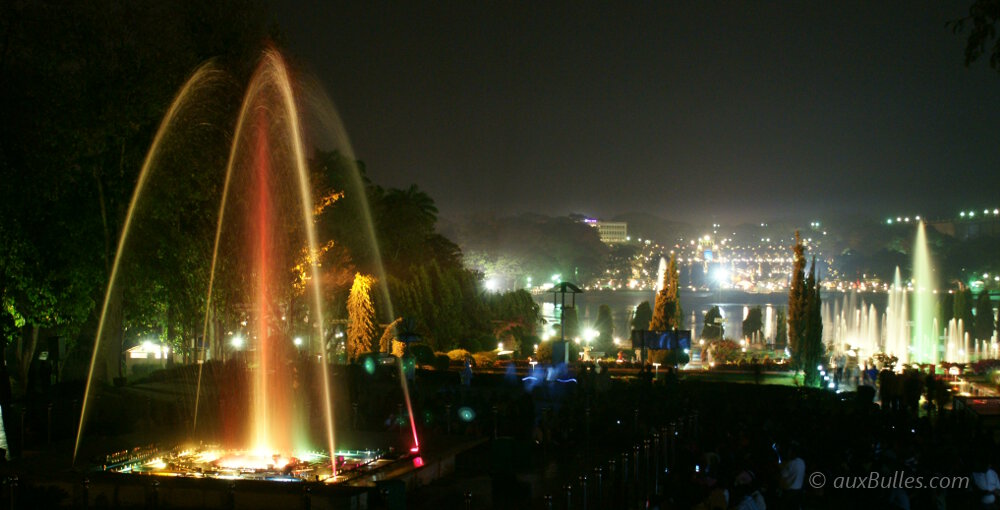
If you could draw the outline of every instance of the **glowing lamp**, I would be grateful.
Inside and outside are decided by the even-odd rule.
[[[458,409],[458,414],[460,419],[465,422],[470,422],[474,420],[476,416],[475,412],[472,408],[468,407],[462,407]]]

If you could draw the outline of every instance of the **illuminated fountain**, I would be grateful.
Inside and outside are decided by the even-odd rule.
[[[938,365],[941,361],[962,363],[1000,356],[996,342],[971,340],[962,319],[952,319],[943,328],[936,316],[937,294],[924,223],[919,222],[913,251],[914,267],[912,282],[904,285],[897,266],[883,313],[879,314],[874,304],[869,304],[852,293],[843,297],[832,310],[828,303],[823,308],[824,331],[830,332],[826,339],[833,345],[835,354],[842,353],[845,348],[850,347],[866,358],[882,352],[898,357],[898,366],[914,363]]]
[[[664,281],[664,276],[667,270],[667,262],[664,257],[660,257],[658,268],[655,284],[655,290],[657,293],[661,291]]]
[[[916,362],[937,364],[940,358],[938,334],[935,324],[935,297],[936,283],[933,278],[924,222],[922,220],[918,225],[914,250],[913,295],[911,356]]]
[[[337,451],[334,433],[334,404],[327,348],[319,260],[324,250],[317,240],[313,217],[317,210],[306,162],[298,99],[282,56],[274,50],[267,50],[251,79],[240,107],[224,168],[219,171],[218,212],[210,263],[206,258],[208,285],[204,292],[204,316],[196,376],[192,382],[191,425],[183,446],[134,448],[104,456],[103,470],[201,477],[341,481],[385,461],[380,450]],[[135,263],[133,231],[146,220],[148,196],[164,189],[149,184],[166,172],[187,170],[174,153],[194,126],[201,126],[197,112],[218,88],[220,73],[207,64],[194,73],[178,94],[161,123],[142,168],[128,208],[101,313],[74,450],[75,462],[96,391],[95,374],[113,374],[115,320],[121,320],[122,294],[132,282],[121,274],[124,267],[142,267]],[[246,349],[232,349],[223,375],[209,381],[225,387],[218,391],[228,397],[226,403],[203,399],[210,340],[216,347],[231,338],[218,328],[221,323],[235,324],[246,332]],[[311,437],[309,410],[322,414],[322,437]],[[316,373],[316,388],[306,388],[302,369]],[[296,328],[309,328],[308,340],[293,338]],[[414,453],[419,448],[410,408]],[[328,128],[342,135],[342,128],[336,120]],[[296,310],[304,309],[304,320],[296,320]],[[211,425],[205,423],[205,413],[216,418]],[[403,376],[405,402],[410,406]]]
[[[899,268],[896,266],[892,286],[889,291],[888,304],[884,319],[884,342],[882,346],[882,351],[894,354],[902,364],[909,362],[910,326],[908,321],[909,313],[907,287],[903,285]],[[880,351],[872,350],[871,353]]]

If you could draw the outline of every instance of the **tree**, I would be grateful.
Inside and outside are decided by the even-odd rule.
[[[965,331],[971,331],[974,325],[973,308],[973,296],[970,288],[964,285],[955,293],[954,302],[954,318],[962,321]]]
[[[993,334],[995,325],[992,304],[990,299],[989,292],[984,289],[979,295],[976,304],[974,334],[974,338],[978,340],[990,340]]]
[[[598,332],[597,344],[598,350],[607,351],[613,345],[614,325],[613,317],[609,306],[603,304],[599,306],[597,318],[595,324],[595,328]]]
[[[806,288],[805,271],[805,248],[801,241],[800,235],[797,230],[795,236],[793,270],[789,288],[788,311],[788,342],[791,353],[793,368],[797,370],[802,368],[804,345],[806,328],[807,304],[808,297]]]
[[[648,301],[643,301],[635,309],[631,323],[631,330],[645,330],[652,320],[653,313]]]
[[[745,318],[742,325],[743,336],[751,338],[760,333],[763,327],[763,312],[761,306],[756,306],[749,309],[746,320]]]
[[[995,71],[1000,71],[1000,38],[997,38],[997,24],[1000,19],[1000,0],[975,0],[969,8],[969,14],[962,18],[947,23],[956,34],[963,33],[968,25],[969,33],[966,43],[965,52],[965,66],[970,65],[986,53],[990,53],[989,64]]]
[[[778,308],[775,315],[775,336],[774,341],[775,347],[779,347],[783,348],[787,346],[788,339],[787,332],[787,327],[786,314],[784,308]]]
[[[801,351],[801,356],[805,374],[804,381],[807,386],[815,386],[821,383],[818,367],[822,360],[824,353],[824,347],[822,341],[822,328],[820,285],[816,277],[816,260],[814,256],[805,287],[806,303],[805,328]]]
[[[719,306],[714,306],[705,314],[703,329],[701,335],[702,338],[709,340],[724,339],[724,331],[723,320]]]
[[[430,259],[437,261],[443,268],[459,267],[461,258],[461,253],[457,245],[435,232],[438,211],[432,199],[425,193],[413,185],[406,189],[392,189],[384,190],[376,187],[370,194],[370,203],[373,209],[381,253],[387,269],[392,275],[401,276],[411,266],[419,261]]]
[[[432,348],[438,351],[448,351],[453,349],[462,337],[488,334],[496,324],[490,320],[489,308],[478,287],[479,275],[460,267],[441,268],[435,259],[426,264],[412,267],[406,280],[392,277],[389,286],[396,312],[414,319],[417,329]],[[532,320],[529,312],[522,312],[522,320]],[[523,296],[514,299],[523,304]]]
[[[374,282],[373,277],[357,273],[348,298],[347,354],[350,361],[357,360],[362,354],[374,351],[372,342],[376,333],[375,314],[371,298],[371,287]]]
[[[939,320],[939,324],[946,326],[954,317],[954,294],[950,293],[939,293],[939,309],[938,314]]]
[[[656,295],[653,317],[649,325],[649,331],[665,331],[682,328],[682,312],[679,300],[679,278],[675,255],[671,254],[670,261],[663,277],[662,288]]]

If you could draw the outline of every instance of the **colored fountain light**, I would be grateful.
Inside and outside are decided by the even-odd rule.
[[[252,76],[242,101],[232,134],[220,187],[210,264],[206,259],[208,288],[196,290],[205,306],[199,355],[191,421],[185,425],[196,440],[212,445],[173,449],[137,448],[106,456],[100,468],[113,472],[202,477],[341,481],[354,471],[371,468],[388,459],[379,451],[339,451],[335,448],[333,395],[327,351],[318,339],[326,338],[315,216],[316,212],[294,87],[281,54],[267,49]],[[171,147],[181,145],[179,132],[208,94],[217,73],[208,64],[197,70],[181,89],[161,123],[142,168],[128,208],[101,311],[74,450],[75,462],[94,401],[95,373],[107,359],[116,305],[129,285],[127,249],[147,195],[158,190],[149,184],[156,171],[166,169]],[[399,374],[411,425],[413,454],[421,451],[405,376]],[[309,335],[294,336],[291,324],[308,324]],[[291,320],[294,307],[306,308],[306,321]],[[300,268],[301,287],[289,277],[289,267]],[[218,361],[215,373],[205,375],[206,361]],[[208,359],[210,337],[220,348]],[[322,423],[322,432],[312,430],[310,423]],[[224,321],[233,331],[216,331]],[[212,399],[203,392],[212,383]],[[391,308],[383,282],[384,303]],[[314,387],[302,388],[306,381],[315,382]],[[302,376],[307,369],[315,378]]]

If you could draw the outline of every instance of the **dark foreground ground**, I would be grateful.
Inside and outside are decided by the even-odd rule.
[[[247,484],[225,485],[201,499],[178,497],[182,488],[194,494],[202,488],[153,485],[140,476],[139,500],[95,499],[85,488],[104,479],[90,470],[102,452],[157,440],[165,443],[191,436],[189,393],[192,379],[187,366],[118,388],[104,388],[75,467],[70,464],[78,403],[69,389],[55,389],[17,407],[9,439],[16,458],[3,466],[0,508],[33,508],[53,504],[78,507],[221,508],[736,508],[746,495],[757,491],[770,508],[789,508],[789,498],[801,498],[802,508],[976,508],[979,492],[969,488],[971,472],[992,461],[996,448],[991,423],[963,411],[917,409],[898,400],[878,405],[871,390],[843,393],[783,386],[678,379],[662,371],[657,378],[598,374],[584,367],[550,378],[529,379],[520,374],[475,374],[470,385],[462,385],[457,372],[420,371],[410,386],[415,420],[422,446],[418,464],[409,459],[397,475],[330,494],[301,487],[274,489]],[[383,367],[371,375],[359,369],[339,369],[333,380],[343,391],[337,395],[337,428],[344,442],[371,443],[398,451],[410,448],[412,434],[396,371]],[[789,461],[790,449],[798,449],[809,477],[800,495],[782,489],[779,460]],[[70,479],[63,499],[47,498],[41,482],[47,478]],[[207,412],[196,433],[203,435],[224,419],[224,411]],[[880,480],[846,488],[836,480]],[[311,410],[318,407],[315,395],[304,404]],[[223,388],[208,388],[208,395],[226,394]]]

